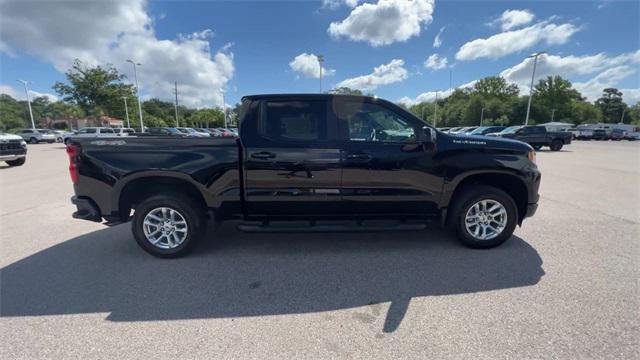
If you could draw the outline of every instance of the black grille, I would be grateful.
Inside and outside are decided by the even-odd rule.
[[[0,150],[6,150],[21,149],[20,141],[18,139],[18,141],[6,143],[0,143]]]

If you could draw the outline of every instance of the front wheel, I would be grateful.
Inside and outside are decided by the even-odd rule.
[[[467,246],[473,248],[492,248],[500,245],[510,238],[516,226],[518,214],[517,207],[512,197],[500,189],[489,186],[479,185],[463,192],[454,206],[454,223],[458,239]]]
[[[553,140],[550,146],[550,149],[553,151],[558,151],[562,149],[563,145],[563,141],[558,139],[554,140]]]
[[[6,162],[8,165],[12,167],[17,166],[22,166],[26,161],[26,157],[22,157],[15,160],[7,161]]]
[[[137,243],[146,251],[152,255],[163,258],[173,258],[182,256],[188,253],[199,240],[203,237],[206,225],[205,211],[196,202],[182,196],[168,194],[152,196],[144,201],[136,207],[132,222],[132,231]]]

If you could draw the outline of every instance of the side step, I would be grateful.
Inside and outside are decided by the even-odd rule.
[[[244,232],[257,233],[299,233],[322,232],[369,232],[392,231],[415,231],[424,230],[428,225],[424,222],[397,222],[365,221],[325,222],[302,222],[298,221],[292,222],[279,221],[277,222],[245,222],[238,225],[237,229]]]

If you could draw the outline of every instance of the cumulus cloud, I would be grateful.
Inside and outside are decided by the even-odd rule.
[[[499,23],[503,31],[511,30],[520,26],[525,25],[530,23],[534,20],[535,16],[531,11],[527,10],[505,10],[502,14],[494,23]]]
[[[497,59],[507,55],[527,49],[539,44],[554,45],[558,45],[565,44],[580,28],[572,24],[567,23],[558,25],[547,21],[543,21],[531,26],[516,30],[508,31],[497,34],[485,39],[476,39],[466,43],[460,48],[456,54],[456,60],[467,61],[482,58]]]
[[[598,74],[593,78],[585,82],[577,82],[572,85],[577,90],[590,101],[594,101],[602,95],[602,89],[610,87],[615,87],[614,85],[633,74],[635,74],[637,70],[629,66],[624,65],[622,66],[617,66],[606,70]]]
[[[442,44],[442,34],[445,29],[445,27],[442,27],[439,31],[437,35],[435,37],[433,43],[433,47],[435,48],[439,48]]]
[[[355,7],[361,1],[359,0],[323,0],[322,3],[322,8],[335,9],[343,5],[347,6],[351,8]]]
[[[637,67],[640,62],[640,50],[634,52],[626,53],[615,56],[609,56],[603,53],[592,55],[577,56],[571,55],[565,57],[554,55],[543,55],[539,57],[536,69],[536,78],[542,78],[553,75],[559,75],[565,78],[570,78],[574,76],[588,75],[603,71],[607,69],[619,66],[623,66]],[[510,82],[518,85],[524,94],[528,94],[529,90],[529,85],[533,63],[533,59],[528,58],[520,63],[501,72],[500,75]]]
[[[4,84],[0,84],[0,94],[4,94],[8,95],[17,100],[26,100],[25,92],[23,88],[19,88],[13,87],[9,85]],[[38,97],[46,97],[50,101],[54,102],[58,100],[58,98],[56,95],[49,93],[44,93],[36,91],[29,89],[29,95],[31,100],[32,100]]]
[[[293,71],[298,73],[308,78],[316,78],[316,79],[320,77],[320,71],[318,59],[316,55],[312,54],[302,53],[294,58],[290,63],[289,61],[289,66]],[[323,67],[322,70],[323,76],[331,76],[335,74],[335,70]]]
[[[406,79],[408,75],[408,71],[404,67],[404,61],[400,59],[393,59],[391,62],[375,67],[372,73],[370,74],[344,80],[337,85],[337,87],[347,87],[364,91],[372,91],[380,86],[394,83],[402,81]]]
[[[143,65],[137,70],[141,90],[146,97],[171,98],[173,81],[178,81],[180,90],[180,102],[192,106],[222,105],[222,97],[219,90],[225,87],[235,72],[233,54],[226,48],[211,50],[209,42],[213,31],[206,29],[190,34],[180,35],[175,39],[159,39],[155,34],[152,17],[146,12],[146,0],[118,0],[113,1],[53,2],[39,2],[37,7],[30,2],[0,2],[0,11],[3,15],[2,36],[3,43],[0,50],[7,53],[22,51],[41,58],[50,63],[60,72],[66,71],[76,57],[91,66],[111,63],[133,80],[133,72],[130,64],[126,63],[126,59],[131,58]]]
[[[431,24],[434,7],[434,0],[379,0],[376,4],[370,3],[363,3],[354,8],[346,19],[331,23],[327,31],[332,37],[337,38],[345,37],[353,41],[365,41],[376,47],[391,44],[395,42],[404,42],[414,36],[418,36],[423,25]]]
[[[426,61],[424,62],[424,66],[429,69],[436,70],[438,70],[446,68],[448,64],[448,61],[446,57],[442,57],[437,54],[432,54],[432,55],[428,57]]]

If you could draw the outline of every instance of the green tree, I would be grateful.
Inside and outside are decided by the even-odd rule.
[[[502,100],[508,100],[518,95],[519,91],[517,85],[508,83],[504,78],[497,76],[491,76],[479,80],[473,85],[473,91],[484,97],[496,97]]]
[[[357,89],[353,89],[346,87],[338,87],[340,88],[335,88],[329,91],[330,94],[349,95],[358,95],[362,96],[363,95],[362,91],[361,91]]]
[[[628,107],[626,103],[622,99],[622,92],[615,88],[604,88],[602,96],[594,104],[599,107],[602,113],[604,122],[611,123],[617,123],[621,121],[622,115]],[[623,122],[628,122],[631,118],[625,115]]]
[[[76,59],[73,65],[65,74],[68,83],[56,82],[53,87],[58,94],[62,97],[65,102],[76,104],[88,115],[98,116],[103,114],[113,116],[124,117],[124,107],[122,97],[126,96],[130,98],[134,95],[133,85],[121,83],[127,77],[120,73],[110,64],[105,68],[98,66],[92,68],[87,66],[81,61]]]
[[[587,123],[597,123],[602,121],[602,114],[600,108],[588,102],[576,100],[571,101],[571,114],[570,118],[572,122],[576,125]]]
[[[538,84],[533,88],[534,117],[541,119],[550,119],[553,111],[553,120],[566,119],[571,118],[572,102],[582,100],[582,97],[578,91],[572,88],[572,83],[559,76],[549,76],[544,79],[539,80]]]
[[[212,127],[220,127],[224,126],[224,114],[220,109],[216,108],[214,109],[200,109],[194,112],[190,119],[192,126],[209,128]]]
[[[19,102],[7,94],[0,94],[0,130],[15,130],[19,128],[27,127],[28,112],[26,110],[27,102]]]

